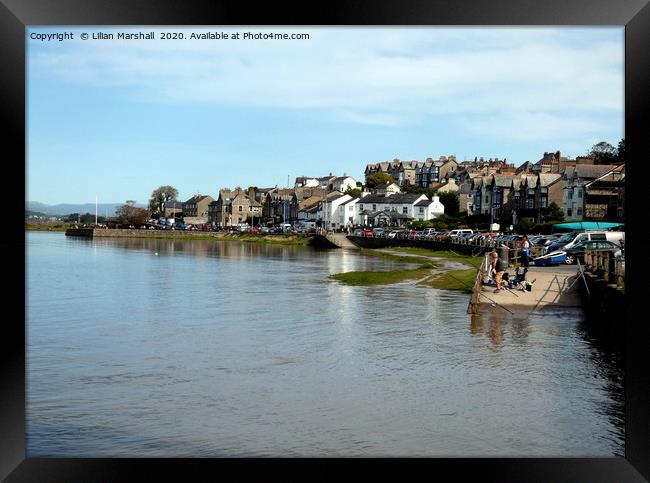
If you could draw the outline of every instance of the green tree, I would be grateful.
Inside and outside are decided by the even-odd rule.
[[[467,226],[473,229],[484,230],[489,229],[491,218],[489,214],[482,213],[484,214],[479,213],[479,214],[470,215],[466,217]]]
[[[149,210],[152,216],[156,217],[164,214],[165,207],[168,202],[177,200],[178,192],[175,188],[169,185],[161,186],[152,192],[149,202]]]
[[[144,208],[139,208],[135,206],[135,201],[128,199],[126,203],[117,208],[116,215],[119,223],[136,225],[141,224],[146,222],[149,216],[148,210]]]
[[[541,209],[540,214],[542,221],[564,221],[564,213],[560,207],[554,202],[553,202],[545,208]]]
[[[616,161],[617,154],[618,152],[616,148],[607,142],[602,141],[592,146],[592,147],[588,154],[589,156],[594,158],[594,164],[610,164]]]
[[[424,194],[430,199],[436,195],[436,191],[431,188],[426,188],[415,185],[407,185],[401,188],[404,193],[411,193]]]
[[[434,226],[432,220],[415,220],[417,221],[412,221],[407,223],[407,227],[412,230],[416,230],[419,231],[425,228],[431,228]]]
[[[521,218],[515,226],[514,228],[516,232],[520,234],[524,234],[533,233],[533,229],[535,225],[533,222],[525,218]]]
[[[366,180],[366,186],[369,188],[373,188],[379,185],[396,182],[395,180],[390,174],[384,173],[379,172],[368,176]]]
[[[445,214],[451,216],[455,216],[459,214],[459,197],[458,193],[454,192],[439,193],[440,201],[445,208]]]
[[[344,193],[347,194],[354,198],[360,198],[361,196],[362,191],[361,188],[350,188]]]
[[[616,161],[618,163],[622,163],[626,162],[625,145],[625,140],[624,138],[619,141],[617,150]]]

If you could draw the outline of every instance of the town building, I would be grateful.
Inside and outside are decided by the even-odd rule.
[[[601,220],[606,219],[621,218],[622,213],[621,192],[624,187],[624,165],[591,165],[579,164],[574,167],[568,167],[562,176],[566,184],[563,195],[563,205],[566,221],[589,219]]]
[[[359,224],[375,226],[381,226],[381,224],[388,224],[402,226],[407,222],[413,220],[418,219],[418,215],[422,215],[424,219],[432,219],[441,213],[444,212],[444,207],[437,199],[432,205],[428,203],[416,206],[417,203],[423,201],[430,201],[424,194],[416,193],[407,193],[403,194],[394,194],[390,195],[372,194],[365,196],[356,203]],[[422,213],[419,208],[423,208]],[[442,212],[440,210],[442,206]]]
[[[184,202],[183,207],[183,216],[185,223],[196,224],[200,224],[209,222],[209,204],[216,200],[209,195],[204,195],[198,194],[191,197],[191,198]]]

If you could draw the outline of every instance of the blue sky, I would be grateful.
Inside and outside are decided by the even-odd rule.
[[[95,202],[123,202],[129,198],[145,204],[154,188],[168,183],[177,188],[181,200],[198,193],[217,196],[220,187],[285,186],[297,176],[350,175],[362,181],[365,164],[394,159],[415,160],[454,154],[461,160],[477,156],[506,158],[510,162],[537,161],[545,151],[559,151],[572,157],[585,154],[592,145],[603,140],[615,145],[624,135],[624,31],[622,27],[590,28],[452,28],[176,27],[88,27],[54,28],[41,27],[28,29],[27,168],[27,199],[51,204]],[[160,32],[194,32],[265,32],[310,33],[309,40],[159,40]],[[80,40],[80,33],[107,32],[156,32],[156,40]],[[46,41],[30,39],[30,33],[74,32],[74,40]]]

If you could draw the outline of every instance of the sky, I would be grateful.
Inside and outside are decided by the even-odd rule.
[[[516,165],[540,159],[546,150],[573,157],[587,154],[592,145],[603,140],[615,146],[624,135],[624,28],[618,27],[542,28],[433,27],[417,28],[233,27],[34,27],[27,29],[27,200],[49,203],[108,203],[132,200],[146,205],[153,190],[162,185],[174,185],[183,201],[198,193],[217,197],[220,188],[290,186],[298,176],[349,175],[362,182],[366,164],[396,159],[421,161],[453,154],[460,161],[477,157],[506,159]],[[243,39],[244,33],[308,33],[309,39]],[[155,32],[155,40],[117,39],[117,33]],[[192,39],[190,34],[229,33],[229,39]],[[75,38],[60,41],[50,34],[70,32]],[[160,39],[163,34],[183,33],[184,39]],[[113,39],[92,39],[98,33],[113,34]]]

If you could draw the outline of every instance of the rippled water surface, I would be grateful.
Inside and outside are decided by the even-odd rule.
[[[69,238],[60,233],[27,233],[27,456],[609,456],[624,453],[622,372],[617,363],[585,330],[581,312],[572,310],[517,319],[498,313],[470,318],[466,313],[468,295],[403,284],[375,287],[349,287],[327,279],[330,274],[345,271],[396,267],[392,262],[348,251],[259,245],[234,242]]]

